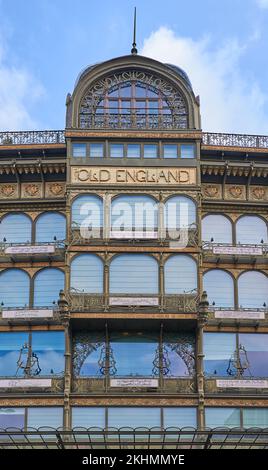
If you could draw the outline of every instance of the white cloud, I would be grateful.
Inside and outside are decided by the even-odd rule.
[[[268,0],[256,0],[259,7],[264,9],[268,9]]]
[[[26,68],[12,66],[7,63],[8,52],[5,50],[3,42],[0,35],[0,130],[19,130],[34,129],[39,127],[37,122],[32,118],[30,110],[33,105],[37,103],[44,94],[44,90],[42,86]]]
[[[268,116],[266,112],[268,97],[261,89],[257,82],[246,77],[245,71],[241,69],[240,58],[246,53],[250,42],[256,40],[255,36],[250,38],[248,44],[240,45],[237,40],[228,40],[224,44],[213,47],[212,41],[209,37],[198,40],[176,36],[172,30],[162,27],[148,37],[144,43],[141,54],[151,57],[162,62],[175,64],[185,70],[191,80],[195,94],[200,95],[202,124],[203,130],[219,132],[233,132],[266,134],[268,127]]]

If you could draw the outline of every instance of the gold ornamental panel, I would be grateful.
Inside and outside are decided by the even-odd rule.
[[[103,167],[72,167],[71,172],[71,183],[76,184],[84,184],[97,185],[101,184],[132,185],[154,185],[158,184],[163,185],[196,185],[196,168],[151,168],[129,167],[125,168]]]

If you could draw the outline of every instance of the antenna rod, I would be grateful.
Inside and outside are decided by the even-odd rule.
[[[132,45],[131,54],[136,55],[138,53],[136,42],[136,6],[134,9],[134,17],[133,34],[133,41]]]

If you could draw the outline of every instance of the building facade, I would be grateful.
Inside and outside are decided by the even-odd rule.
[[[0,193],[1,197],[0,242],[0,426],[3,445],[16,445],[13,428],[33,430],[33,439],[38,440],[34,430],[38,429],[43,441],[63,448],[75,441],[85,444],[125,446],[151,444],[156,447],[172,441],[192,443],[194,428],[199,434],[201,447],[212,445],[213,435],[206,430],[218,427],[248,429],[259,428],[249,436],[267,444],[268,412],[268,326],[267,322],[268,280],[267,207],[268,137],[202,133],[199,101],[185,72],[173,65],[162,63],[134,54],[88,67],[79,75],[72,94],[67,94],[65,131],[0,132]],[[30,446],[29,435],[21,432],[19,444]],[[118,430],[110,436],[110,428]],[[226,440],[226,428],[222,440]]]

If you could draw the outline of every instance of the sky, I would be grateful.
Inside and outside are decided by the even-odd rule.
[[[178,65],[186,71],[192,83],[195,94],[200,96],[202,124],[203,131],[248,133],[268,135],[268,0],[189,0],[185,2],[177,0],[101,0],[0,0],[0,130],[63,129],[65,125],[65,102],[67,93],[72,92],[77,75],[88,65],[130,53],[132,38],[133,10],[137,6],[137,42],[139,53],[157,60]]]

